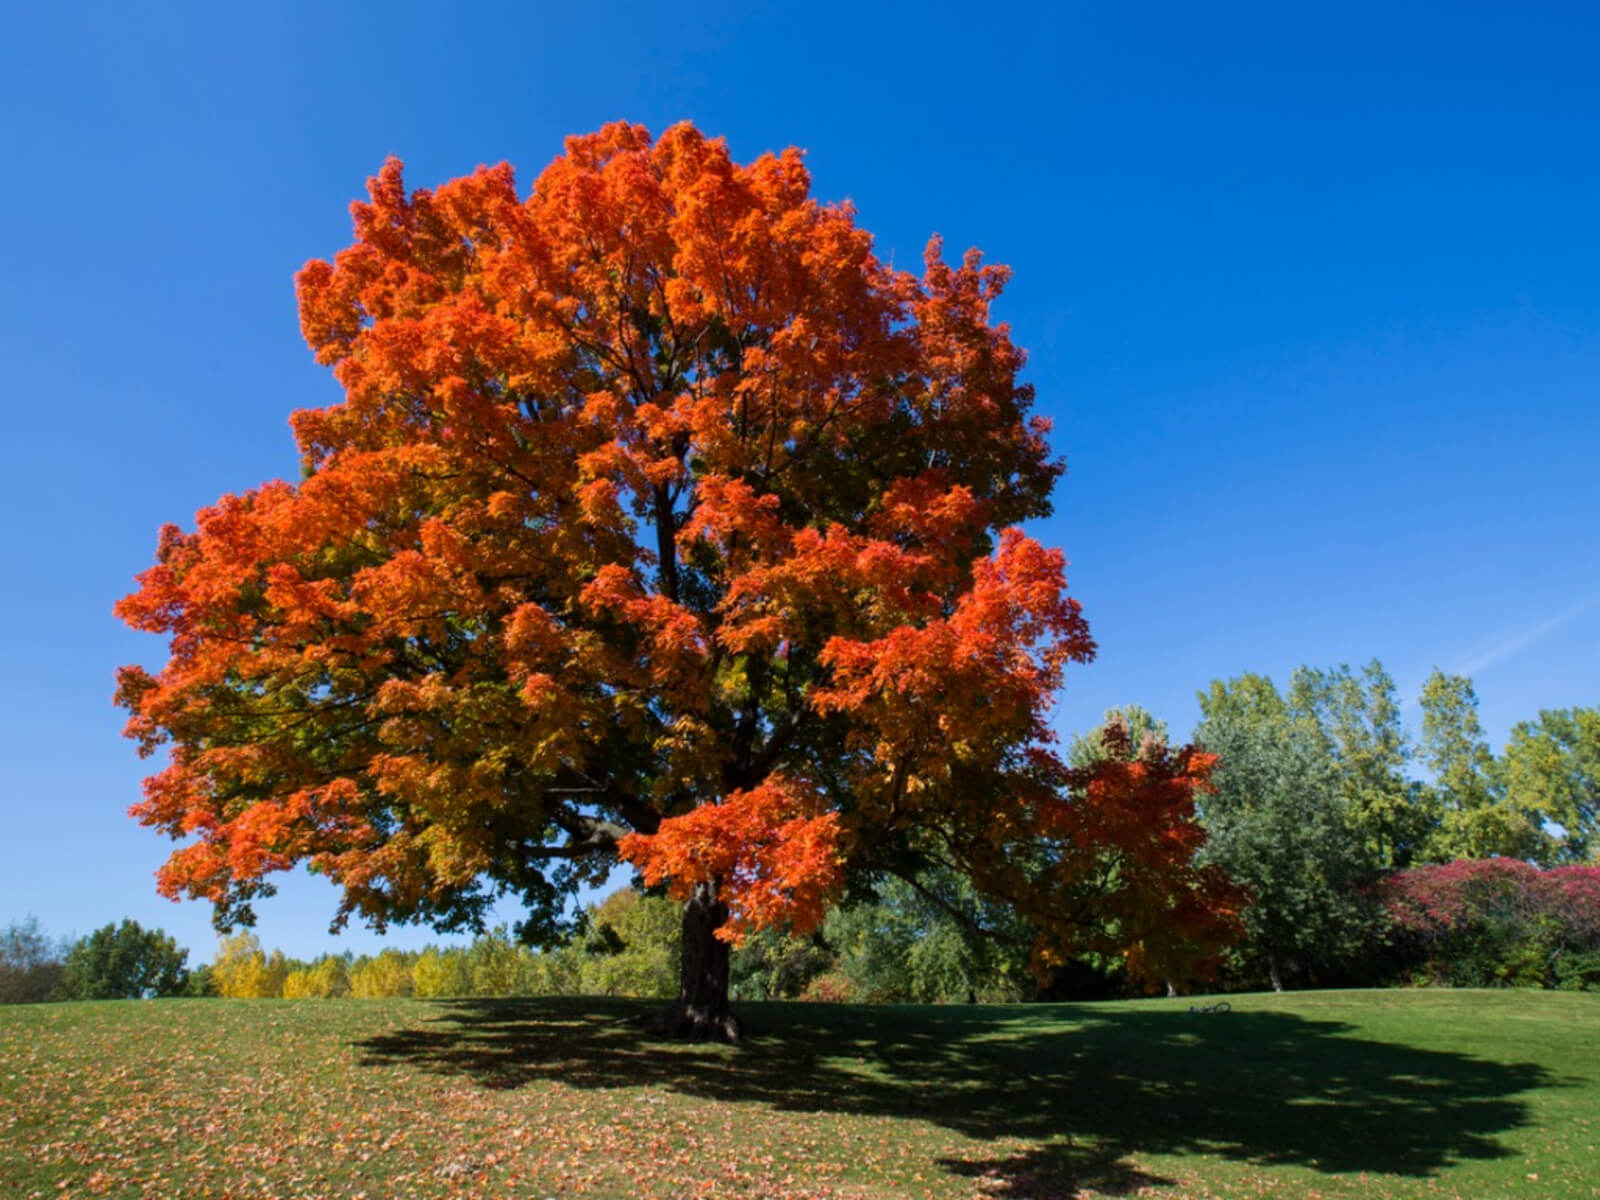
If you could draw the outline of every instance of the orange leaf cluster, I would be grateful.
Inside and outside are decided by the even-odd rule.
[[[1041,973],[1085,953],[1123,957],[1132,977],[1151,983],[1207,975],[1217,964],[1216,951],[1241,936],[1239,916],[1247,897],[1219,868],[1197,866],[1195,856],[1205,839],[1196,817],[1195,796],[1209,792],[1217,757],[1186,745],[1174,751],[1156,741],[1134,749],[1123,726],[1114,723],[1100,733],[1106,756],[1092,766],[1065,771],[1062,788],[1040,799],[1032,811],[1031,840],[1050,849],[1046,855],[975,853],[971,870],[980,887],[1010,900],[1046,933],[1033,954]]]
[[[665,884],[673,898],[687,901],[698,881],[721,881],[720,897],[730,908],[730,920],[717,930],[717,936],[738,945],[751,932],[770,926],[786,926],[799,935],[809,933],[819,925],[841,879],[842,862],[838,816],[812,784],[775,774],[751,790],[734,792],[720,801],[665,820],[654,835],[631,834],[621,840],[619,854],[639,868],[648,886]]]

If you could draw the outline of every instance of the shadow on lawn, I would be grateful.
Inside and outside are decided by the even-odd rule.
[[[931,1122],[975,1139],[1022,1138],[1040,1143],[1026,1153],[980,1162],[947,1160],[940,1165],[953,1173],[986,1177],[992,1194],[1021,1196],[1091,1189],[1112,1192],[1172,1182],[1139,1171],[1123,1160],[1131,1153],[1206,1153],[1259,1164],[1294,1164],[1322,1171],[1426,1176],[1455,1161],[1506,1156],[1494,1136],[1524,1123],[1527,1109],[1517,1093],[1556,1082],[1541,1066],[1492,1064],[1463,1055],[1353,1039],[1348,1025],[1279,1013],[1241,1012],[1207,1017],[1169,1009],[1141,1011],[1066,1008],[903,1008],[762,1004],[740,1006],[752,1030],[738,1050],[653,1040],[630,1018],[646,1008],[625,1002],[550,1000],[454,1001],[425,1025],[359,1041],[367,1063],[407,1062],[428,1070],[466,1075],[485,1087],[513,1088],[548,1079],[587,1089],[652,1085],[716,1101],[766,1104],[778,1110],[901,1117]]]

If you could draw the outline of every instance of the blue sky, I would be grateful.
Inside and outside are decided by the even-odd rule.
[[[287,413],[338,396],[299,338],[291,281],[298,266],[348,244],[347,204],[391,151],[417,187],[508,159],[526,188],[568,135],[623,117],[659,130],[683,118],[727,139],[740,160],[792,144],[806,147],[819,196],[852,199],[883,254],[913,263],[931,231],[1013,266],[1017,276],[1002,303],[1070,470],[1040,537],[1064,547],[1102,654],[1072,674],[1058,712],[1063,731],[1088,726],[1108,705],[1137,700],[1187,733],[1197,690],[1216,677],[1381,658],[1411,695],[1432,667],[1472,670],[1493,741],[1540,708],[1600,702],[1600,223],[1600,77],[1591,62],[1600,22],[1590,5],[1284,6],[630,5],[315,5],[24,5],[0,41],[0,350],[7,368],[0,464],[13,501],[2,549],[0,924],[30,912],[59,935],[131,916],[210,956],[209,910],[160,900],[150,880],[168,845],[124,816],[144,772],[109,700],[117,664],[161,661],[161,644],[119,627],[109,609],[151,558],[157,529],[230,492],[297,470]],[[297,954],[376,945],[365,932],[327,938],[333,895],[320,881],[296,878],[260,909],[262,940]]]

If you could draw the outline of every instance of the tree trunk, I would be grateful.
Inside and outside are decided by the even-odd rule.
[[[1267,961],[1270,982],[1274,992],[1280,993],[1284,990],[1282,974],[1276,954],[1268,952]]]
[[[706,883],[697,885],[690,899],[685,903],[681,931],[682,958],[679,997],[652,1023],[657,1032],[691,1040],[738,1041],[739,1025],[731,1011],[729,999],[729,944],[714,935],[728,918],[728,906],[717,899],[714,885]]]

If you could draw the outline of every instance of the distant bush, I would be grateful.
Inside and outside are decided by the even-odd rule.
[[[1582,988],[1600,983],[1600,867],[1569,866],[1543,870],[1518,859],[1464,860],[1396,872],[1379,880],[1375,890],[1391,921],[1387,939],[1395,968],[1411,981],[1464,986],[1520,986]]]
[[[212,964],[202,963],[189,971],[182,995],[190,998],[216,997],[220,995],[220,989]]]
[[[731,991],[735,999],[755,1000],[794,999],[802,995],[813,979],[835,965],[837,957],[817,933],[803,938],[779,929],[768,928],[757,932],[732,952],[730,964]]]
[[[0,932],[0,1004],[41,1002],[55,998],[64,969],[65,947],[46,937],[32,915],[19,922],[13,922]]]
[[[1600,950],[1563,954],[1555,963],[1556,986],[1562,990],[1600,991]]]
[[[853,1001],[852,985],[849,978],[837,971],[832,971],[813,978],[799,997],[801,1001],[828,1003],[847,1003]]]
[[[1027,969],[1027,945],[1033,931],[1015,913],[979,895],[969,882],[950,871],[926,871],[915,885],[895,878],[880,882],[873,900],[830,912],[822,933],[835,962],[814,964],[821,971],[836,972],[848,981],[850,997],[858,1003],[962,1003],[977,997],[987,1002],[1019,1002],[1033,996],[1037,988]],[[1004,936],[988,939],[973,932],[979,927]]]

